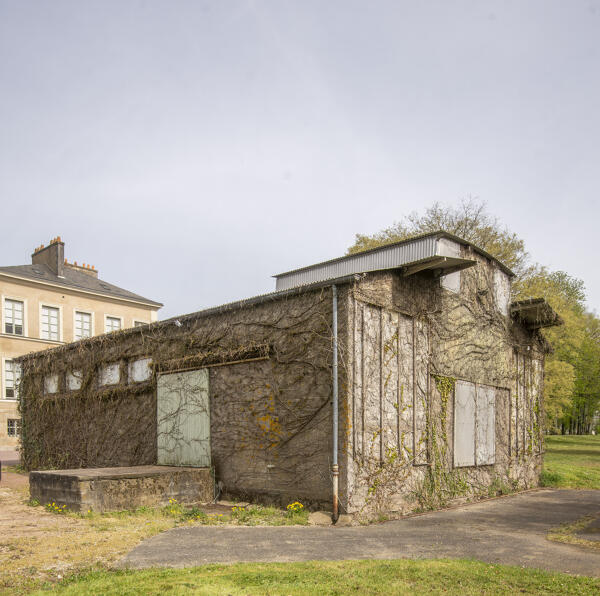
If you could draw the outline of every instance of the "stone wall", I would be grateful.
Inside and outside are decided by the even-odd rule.
[[[354,347],[349,354],[348,365],[349,390],[348,397],[346,507],[350,512],[370,515],[382,511],[406,512],[443,506],[456,501],[526,488],[537,485],[541,464],[541,421],[544,349],[541,337],[516,325],[507,315],[506,292],[497,291],[497,283],[508,286],[507,276],[493,262],[463,248],[463,257],[478,260],[477,266],[461,271],[461,292],[455,293],[441,288],[439,280],[429,273],[404,278],[399,272],[384,272],[370,275],[357,284],[349,298],[349,341]],[[455,468],[453,459],[455,388],[457,379],[493,387],[495,394],[495,464]]]

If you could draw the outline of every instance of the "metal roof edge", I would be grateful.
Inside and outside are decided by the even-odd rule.
[[[329,286],[346,284],[361,278],[361,274],[351,274],[342,277],[326,280],[260,295],[189,313],[172,317],[161,321],[157,321],[143,326],[129,328],[114,332],[114,337],[122,337],[146,331],[184,322],[233,311],[246,307],[261,304],[290,296],[307,292]],[[62,345],[57,347],[29,353],[12,359],[18,362],[25,361],[46,355],[72,349],[80,345],[88,345],[106,338],[109,334],[105,333]]]
[[[270,276],[276,279],[289,275],[309,270],[318,267],[335,263],[360,255],[370,254],[387,249],[430,237],[443,238],[449,239],[471,248],[483,256],[495,262],[506,273],[512,277],[516,274],[498,259],[476,245],[455,235],[443,230],[437,230],[437,231],[425,233],[413,236],[397,242],[390,242],[374,248],[349,254],[343,256],[302,267]]]

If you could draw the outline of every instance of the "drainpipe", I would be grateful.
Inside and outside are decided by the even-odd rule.
[[[333,509],[332,520],[334,524],[338,519],[338,485],[339,477],[338,454],[338,340],[337,299],[337,289],[336,285],[332,285],[333,334],[333,360],[332,364],[333,372],[333,410],[332,414],[333,420],[333,442],[332,465],[333,493]]]

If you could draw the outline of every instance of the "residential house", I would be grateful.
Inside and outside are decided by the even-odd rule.
[[[13,360],[18,356],[117,330],[149,324],[157,320],[157,312],[161,304],[99,279],[97,268],[87,264],[68,263],[64,256],[64,244],[59,237],[52,240],[49,245],[36,248],[31,257],[31,264],[0,267],[1,326],[0,331],[0,449],[4,458],[11,457],[19,442],[20,420],[17,405],[20,368]]]

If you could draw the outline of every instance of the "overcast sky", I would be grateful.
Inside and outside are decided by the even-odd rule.
[[[163,318],[274,290],[272,274],[342,255],[358,233],[372,233],[436,201],[453,204],[470,195],[486,201],[490,211],[523,238],[534,260],[584,279],[591,308],[600,311],[600,279],[595,245],[600,233],[600,2],[595,0],[486,1],[200,1],[58,1],[0,0],[0,198],[2,205],[2,265],[28,264],[33,247],[61,234],[68,260],[94,264],[106,280],[166,304],[158,315]]]

